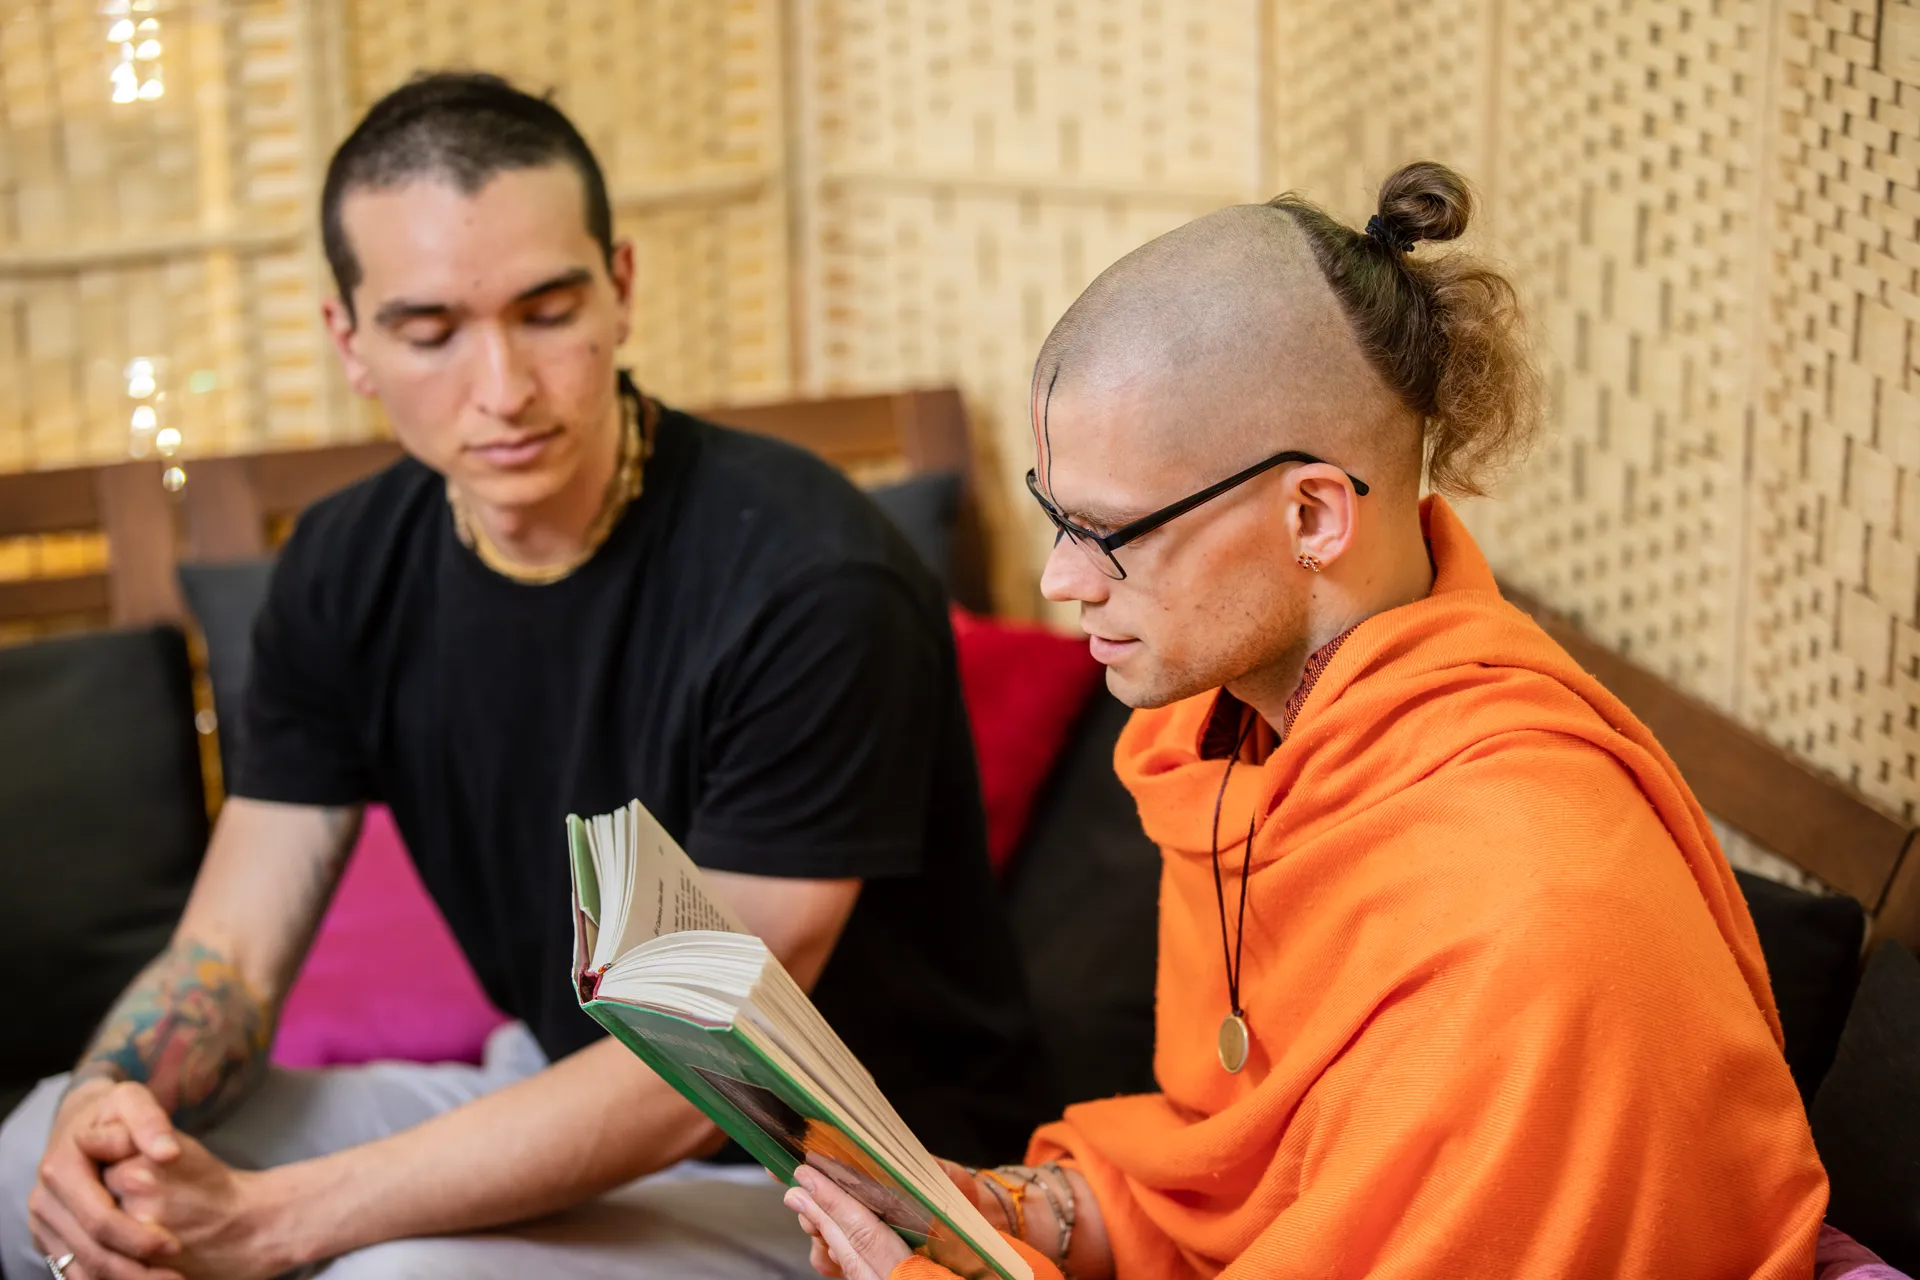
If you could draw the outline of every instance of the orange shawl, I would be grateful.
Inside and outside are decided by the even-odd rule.
[[[1631,714],[1498,592],[1488,567],[1456,515],[1437,497],[1424,510],[1436,580],[1428,599],[1369,618],[1347,636],[1307,696],[1288,736],[1262,762],[1233,770],[1219,828],[1231,917],[1249,814],[1259,817],[1248,887],[1242,995],[1254,1043],[1245,1071],[1229,1076],[1216,1061],[1215,1033],[1228,1006],[1208,839],[1223,763],[1198,751],[1215,694],[1134,715],[1115,761],[1163,855],[1155,1094],[1082,1103],[1036,1135],[1028,1158],[1073,1161],[1096,1191],[1122,1280],[1168,1277],[1808,1277],[1828,1189],[1780,1049],[1779,1023],[1752,922],[1703,813],[1664,752]],[[917,1259],[895,1270],[897,1280],[944,1274]]]

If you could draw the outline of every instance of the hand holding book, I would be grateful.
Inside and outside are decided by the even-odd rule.
[[[803,1166],[795,1172],[796,1185],[787,1192],[783,1203],[798,1215],[802,1229],[813,1239],[809,1262],[820,1275],[848,1280],[886,1280],[895,1267],[912,1256],[912,1249],[887,1224],[827,1177]]]
[[[1037,1280],[1053,1280],[1048,1264],[1079,1280],[1105,1280],[1113,1275],[1113,1264],[1097,1205],[1080,1174],[1050,1162],[1041,1166],[1005,1166],[992,1170],[973,1170],[943,1159],[939,1163],[994,1228],[1030,1247]],[[811,1170],[801,1169],[785,1203],[798,1214],[802,1229],[814,1238],[810,1263],[824,1277],[885,1278],[909,1255],[901,1241],[860,1202]]]
[[[886,1225],[909,1249],[970,1280],[1033,1280],[1033,1269],[917,1139],[777,958],[709,892],[698,869],[652,816],[636,802],[616,814],[568,821],[576,929],[573,974],[582,1008],[785,1183],[825,1177],[845,1202]]]

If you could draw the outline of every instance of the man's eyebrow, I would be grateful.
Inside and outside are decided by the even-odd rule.
[[[448,303],[395,299],[382,304],[376,311],[374,317],[376,323],[389,327],[417,318],[442,318],[452,316],[457,309]],[[586,268],[580,267],[565,271],[521,291],[512,299],[516,303],[523,303],[550,293],[581,287],[592,282],[592,272]]]
[[[1073,506],[1059,506],[1061,514],[1079,523],[1117,529],[1137,518],[1132,514],[1093,504],[1077,504]]]
[[[520,292],[514,297],[514,302],[525,302],[549,293],[582,287],[592,282],[592,272],[584,267],[576,267],[548,279]]]
[[[1076,523],[1117,529],[1137,518],[1137,514],[1104,504],[1096,499],[1070,502],[1062,501],[1050,494],[1049,500],[1061,515]]]
[[[416,318],[436,318],[452,316],[454,310],[449,304],[434,302],[416,302],[403,299],[395,299],[383,303],[374,313],[374,322],[384,327],[391,327]]]

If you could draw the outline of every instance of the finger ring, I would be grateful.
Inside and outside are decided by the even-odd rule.
[[[65,1273],[65,1268],[73,1263],[75,1255],[72,1251],[60,1256],[46,1255],[45,1260],[46,1265],[54,1280],[66,1280]]]

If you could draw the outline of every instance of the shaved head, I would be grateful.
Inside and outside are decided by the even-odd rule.
[[[1265,205],[1223,208],[1150,242],[1109,267],[1070,308],[1042,347],[1033,390],[1037,485],[1066,519],[1097,534],[1108,533],[1284,451],[1303,451],[1331,465],[1298,464],[1263,473],[1116,551],[1124,580],[1085,566],[1083,553],[1057,543],[1041,586],[1050,599],[1079,601],[1094,655],[1107,666],[1109,689],[1131,705],[1151,707],[1226,684],[1256,707],[1283,701],[1315,635],[1346,607],[1322,577],[1357,539],[1371,548],[1338,567],[1339,576],[1375,583],[1387,580],[1369,560],[1391,540],[1401,547],[1389,577],[1410,581],[1397,564],[1424,566],[1418,513],[1423,423],[1371,364],[1313,248],[1290,211]],[[1360,497],[1348,477],[1364,479],[1368,496]],[[1321,568],[1302,568],[1301,552]]]
[[[1111,265],[1071,306],[1043,345],[1035,372],[1035,423],[1043,457],[1050,451],[1054,407],[1065,398],[1089,406],[1124,396],[1142,411],[1129,449],[1143,466],[1221,476],[1284,448],[1306,449],[1401,495],[1417,493],[1421,450],[1420,423],[1371,366],[1305,235],[1289,212],[1264,204],[1222,208],[1152,241]]]
[[[1278,729],[1308,655],[1371,615],[1423,598],[1433,582],[1421,507],[1422,475],[1437,493],[1477,494],[1492,465],[1531,434],[1534,385],[1513,290],[1500,272],[1464,253],[1413,256],[1414,245],[1459,238],[1472,207],[1466,181],[1446,166],[1421,160],[1390,174],[1364,232],[1346,225],[1297,195],[1215,211],[1142,246],[1102,273],[1060,320],[1038,355],[1031,404],[1036,453],[1030,483],[1057,535],[1040,581],[1046,599],[1075,605],[1112,692],[1132,706],[1157,706],[1224,687]]]

